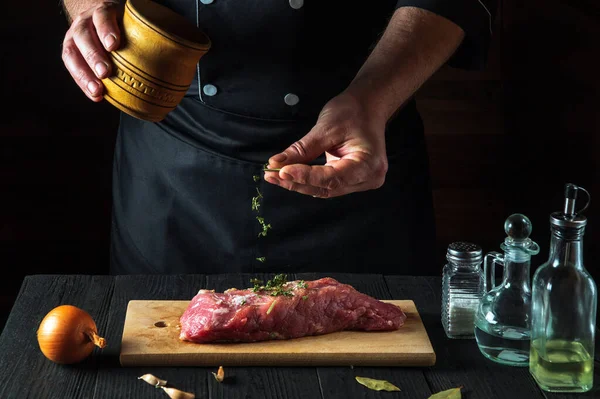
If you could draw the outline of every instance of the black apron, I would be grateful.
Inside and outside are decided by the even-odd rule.
[[[405,274],[423,273],[422,265],[433,265],[435,241],[433,209],[423,126],[414,101],[410,101],[388,125],[386,134],[389,167],[385,183],[381,188],[330,199],[319,199],[286,190],[265,182],[261,170],[269,158],[306,134],[314,125],[320,108],[347,85],[368,52],[368,39],[360,50],[342,59],[334,58],[324,46],[318,60],[297,63],[301,56],[314,55],[315,48],[306,49],[307,38],[316,35],[319,28],[306,4],[300,14],[286,1],[269,0],[268,15],[279,23],[271,23],[272,31],[252,19],[266,18],[260,6],[255,11],[247,3],[219,0],[198,11],[192,0],[173,0],[165,4],[191,19],[196,18],[211,38],[213,46],[200,62],[197,77],[180,106],[159,123],[144,122],[122,113],[115,151],[113,181],[113,214],[111,237],[111,274],[261,272],[357,272]],[[272,37],[269,48],[254,52],[246,50],[244,40],[255,40],[263,34]],[[323,26],[321,35],[331,32],[322,14],[314,13]],[[263,237],[257,216],[272,226]],[[284,98],[291,92],[301,101],[290,105]],[[259,191],[262,196],[258,211],[251,206]],[[371,19],[384,21],[387,15],[380,10]],[[295,40],[297,46],[287,51],[286,41]],[[373,33],[383,28],[380,22],[370,27]],[[340,39],[336,29],[333,39]]]

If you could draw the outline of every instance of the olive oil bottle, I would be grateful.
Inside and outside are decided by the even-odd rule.
[[[584,345],[579,342],[564,340],[553,339],[544,343],[542,340],[534,341],[531,346],[530,363],[531,370],[537,382],[544,389],[550,391],[576,391],[574,392],[586,391],[592,388],[593,384],[593,373],[594,361],[593,354],[588,352]]]
[[[530,372],[542,390],[552,392],[587,392],[593,387],[594,351],[597,303],[597,288],[595,282],[584,266],[583,255],[583,238],[587,219],[581,214],[589,202],[589,194],[585,189],[568,183],[565,188],[565,203],[563,212],[555,212],[550,215],[551,239],[549,259],[536,270],[532,283],[532,304],[531,339],[529,365]],[[587,196],[587,204],[577,213],[575,209],[578,192],[584,192]]]

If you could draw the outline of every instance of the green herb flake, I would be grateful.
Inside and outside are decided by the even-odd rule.
[[[287,282],[287,275],[285,274],[276,274],[273,279],[268,281],[266,285],[267,290],[268,289],[280,287]]]
[[[266,261],[266,257],[257,257],[256,260],[263,263]]]
[[[303,301],[304,300],[307,300],[308,299],[308,295],[306,295],[302,296]]]
[[[370,389],[378,391],[400,391],[400,388],[397,387],[389,382],[384,380],[380,380],[363,377],[356,376],[355,378],[357,382],[361,384]]]
[[[258,212],[260,207],[260,201],[263,197],[262,194],[258,188],[256,188],[257,194],[256,196],[252,198],[252,210],[256,212]]]
[[[459,387],[450,389],[439,392],[430,396],[428,399],[461,399],[462,397],[461,392],[462,386]]]
[[[260,176],[258,175],[254,175],[253,178],[254,182],[258,182],[260,180]]]
[[[303,289],[308,289],[307,284],[304,280],[300,280],[297,285],[297,287]]]
[[[260,291],[262,286],[262,280],[255,279],[251,279],[250,281],[253,285],[252,291],[255,292]]]
[[[271,296],[292,296],[294,295],[291,288],[286,288],[285,286],[287,282],[287,274],[277,274],[272,279],[267,281],[263,286],[263,281],[256,279],[251,279],[250,281],[254,286],[250,289],[254,292],[264,292]]]
[[[256,189],[257,195],[252,198],[252,210],[258,213],[260,209],[261,203],[263,196],[258,187]],[[256,218],[259,222],[263,230],[258,234],[259,237],[263,237],[267,235],[268,230],[272,228],[271,224],[266,223],[263,217],[257,216]],[[257,175],[253,176],[255,182],[257,182]]]
[[[268,230],[272,228],[270,224],[265,223],[264,218],[259,216],[256,217],[256,218],[259,222],[261,225],[263,230],[258,234],[259,238],[261,236],[266,236],[268,231]]]

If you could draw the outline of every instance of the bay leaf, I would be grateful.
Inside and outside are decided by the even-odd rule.
[[[368,388],[373,390],[380,391],[400,391],[400,388],[397,387],[389,382],[385,380],[380,380],[363,377],[355,376],[356,381]]]
[[[460,387],[454,388],[442,391],[432,395],[427,399],[461,399],[462,397],[461,392],[462,386]]]

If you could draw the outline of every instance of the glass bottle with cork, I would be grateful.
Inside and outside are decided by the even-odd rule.
[[[532,324],[531,337],[530,372],[542,390],[553,392],[587,392],[593,387],[595,338],[597,303],[597,288],[595,282],[584,266],[583,251],[583,240],[587,219],[581,213],[588,207],[590,200],[589,193],[583,188],[570,183],[565,185],[565,199],[563,212],[555,212],[550,215],[551,240],[548,260],[537,269],[534,275],[532,285]],[[586,204],[580,211],[576,211],[576,202],[579,191],[585,193],[587,198]]]

